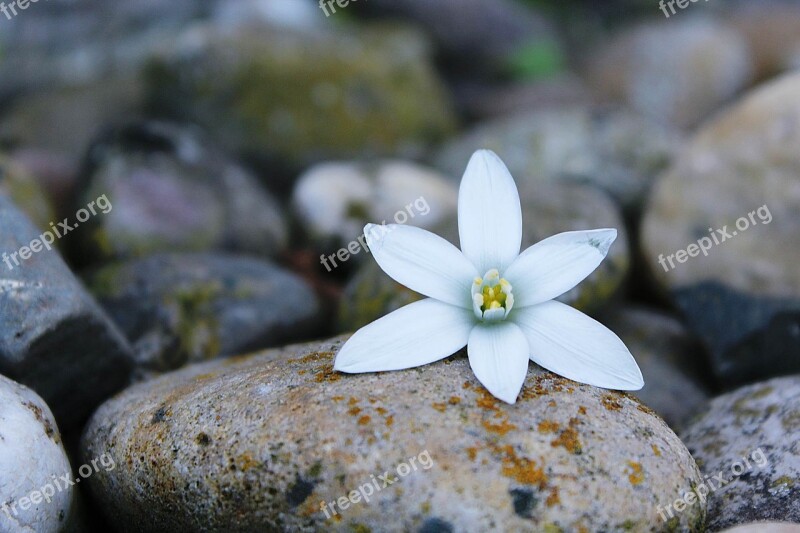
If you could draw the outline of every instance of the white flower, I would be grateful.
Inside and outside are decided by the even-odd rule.
[[[603,325],[576,310],[553,299],[573,288],[599,266],[617,235],[616,229],[565,232],[541,241],[520,254],[522,226],[521,209],[517,188],[507,168],[495,153],[485,150],[474,153],[464,174],[459,191],[458,217],[461,251],[437,235],[415,227],[392,225],[381,231],[372,224],[365,226],[366,241],[380,267],[393,279],[428,298],[406,306],[358,330],[340,349],[333,368],[342,372],[357,373],[406,369],[440,360],[467,346],[469,364],[478,379],[494,396],[513,405],[526,377],[529,358],[544,368],[578,382],[616,390],[638,390],[645,384],[636,362],[622,341]]]

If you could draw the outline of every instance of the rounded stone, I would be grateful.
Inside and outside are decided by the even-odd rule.
[[[14,202],[31,220],[39,229],[47,229],[55,217],[52,207],[46,193],[34,177],[27,172],[25,168],[7,157],[0,155],[0,192],[8,195]]]
[[[363,235],[366,223],[385,224],[401,223],[429,229],[457,210],[457,188],[437,171],[414,163],[398,160],[383,160],[372,163],[340,162],[322,163],[307,170],[298,180],[293,193],[292,204],[295,215],[312,242],[321,248],[346,245]]]
[[[58,533],[67,529],[73,518],[76,494],[72,486],[60,480],[61,475],[73,479],[72,471],[54,418],[48,406],[34,391],[0,375],[0,471],[4,472],[0,480],[0,530],[9,533]]]
[[[673,300],[685,316],[687,323],[706,343],[713,355],[712,366],[717,378],[728,387],[778,375],[800,372],[800,360],[784,356],[800,348],[796,332],[800,303],[800,207],[800,74],[794,73],[760,87],[701,129],[669,170],[656,183],[641,229],[641,245],[654,280]]]
[[[288,239],[288,230],[277,201],[248,172],[221,153],[196,130],[161,122],[143,122],[128,124],[107,132],[90,149],[89,162],[81,183],[75,209],[86,209],[92,202],[96,203],[95,213],[74,231],[85,255],[75,254],[81,263],[86,263],[85,256],[104,259],[141,257],[155,252],[228,250],[275,257],[284,247]],[[105,196],[103,205],[97,200]]]
[[[670,162],[681,143],[681,136],[673,130],[659,125],[643,116],[629,111],[583,107],[524,113],[482,124],[446,144],[439,152],[435,160],[438,167],[452,178],[460,178],[473,151],[480,148],[491,149],[499,155],[517,181],[520,188],[527,186],[537,187],[541,182],[562,181],[592,184],[606,191],[628,212],[636,212],[641,208],[653,180]]]
[[[357,375],[338,374],[331,366],[344,337],[191,367],[133,387],[101,407],[85,430],[82,447],[86,457],[103,450],[119,465],[111,472],[100,471],[90,479],[92,491],[113,525],[123,531],[193,530],[198,531],[309,530],[367,531],[490,530],[648,530],[659,522],[658,506],[675,500],[702,481],[693,458],[663,421],[631,396],[571,382],[531,365],[524,390],[514,406],[497,401],[477,382],[463,353],[439,362],[408,371]],[[702,525],[705,505],[696,503],[670,522],[674,529],[697,529]]]
[[[309,338],[321,324],[321,305],[313,290],[303,279],[269,262],[253,258],[218,254],[160,254],[139,260],[109,264],[87,275],[87,285],[115,322],[130,340],[135,352],[137,371],[144,374],[172,370],[186,364],[268,347],[301,338]]]
[[[695,458],[708,483],[712,483],[715,487],[708,495],[708,526],[711,531],[759,520],[800,522],[800,376],[790,376],[750,385],[713,399],[682,435],[682,439]]]
[[[739,33],[723,23],[707,18],[684,18],[660,23],[647,23],[627,29],[610,41],[590,62],[589,73],[590,83],[606,98],[623,101],[632,108],[663,123],[682,128],[691,128],[707,117],[749,83],[752,75],[752,61],[747,41]]]

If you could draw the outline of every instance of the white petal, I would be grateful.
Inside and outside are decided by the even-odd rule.
[[[530,358],[544,368],[575,381],[609,389],[622,390],[640,390],[644,384],[641,372],[633,357],[624,344],[614,333],[600,323],[567,305],[555,301],[521,309],[515,309],[509,318],[521,328],[530,346]]]
[[[444,239],[425,230],[410,226],[396,225],[379,226],[369,223],[365,228],[365,234],[368,246],[380,267],[392,278],[403,285],[422,294],[450,304],[472,309],[471,286],[478,272],[467,258],[454,246]]]
[[[521,245],[522,227],[521,207],[518,191],[513,179],[505,165],[495,153],[487,150],[480,150],[473,155],[468,165],[460,185],[458,205],[458,221],[461,249],[466,257],[471,260],[481,274],[495,267],[502,272],[519,254]]]
[[[355,373],[396,370],[414,367],[430,363],[451,355],[465,346],[476,320],[472,311],[430,299],[425,299],[405,306],[358,330],[341,348],[335,359],[334,369],[342,372]]]
[[[573,231],[558,234],[538,242],[523,252],[502,275],[513,285],[515,306],[519,308],[538,304],[555,298],[573,288],[595,270],[605,257],[617,234],[617,229],[600,229],[585,231]]]
[[[494,323],[476,325],[469,336],[468,353],[470,365],[476,377],[492,395],[510,404],[514,404],[525,380],[528,368],[529,347],[525,337],[518,326],[510,322]]]

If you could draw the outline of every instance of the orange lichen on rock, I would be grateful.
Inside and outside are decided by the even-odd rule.
[[[558,487],[551,487],[550,492],[545,502],[545,503],[549,508],[555,505],[560,503],[559,491]]]
[[[582,451],[582,446],[579,440],[577,430],[571,426],[562,430],[558,437],[551,442],[551,446],[555,447],[562,446],[569,452],[573,454],[580,454]]]
[[[514,449],[511,445],[506,445],[499,448],[499,450],[503,455],[502,460],[502,474],[515,480],[520,483],[532,485],[536,486],[540,489],[545,489],[548,479],[542,468],[538,467],[536,461],[522,457],[518,457]]]
[[[612,411],[616,411],[622,409],[622,404],[619,397],[611,394],[605,394],[601,399],[602,404],[607,410]]]
[[[453,405],[457,405],[461,402],[461,398],[457,396],[451,396],[448,401],[449,404]]]
[[[448,406],[444,403],[433,403],[432,406],[434,409],[440,412],[444,412]]]
[[[554,421],[546,420],[538,423],[538,431],[541,433],[553,433],[557,432],[560,428],[560,424]]]
[[[483,427],[488,431],[495,433],[499,435],[505,435],[512,430],[517,429],[517,426],[509,422],[505,418],[497,424],[493,424],[487,420],[483,420],[482,423]]]
[[[653,444],[651,446],[653,451],[655,455],[659,457],[661,456],[661,452],[657,445]]]
[[[369,423],[370,421],[370,416],[366,415],[364,415],[360,417],[357,422],[360,425],[365,425]]]
[[[473,461],[476,459],[478,449],[476,448],[478,447],[469,447],[467,448],[466,449],[467,455],[470,460]]]
[[[636,485],[640,484],[644,479],[644,474],[642,465],[640,463],[632,461],[628,461],[628,465],[631,470],[628,477],[631,484]]]

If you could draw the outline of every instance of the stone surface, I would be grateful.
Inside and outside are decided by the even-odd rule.
[[[125,339],[69,269],[55,250],[44,249],[15,265],[11,255],[40,237],[41,233],[11,202],[5,195],[0,195],[0,253],[7,254],[9,261],[0,264],[0,373],[32,388],[51,405],[62,429],[66,431],[82,423],[94,407],[121,388],[127,380],[130,367],[131,351]]]
[[[748,84],[752,75],[751,57],[747,42],[742,35],[725,24],[704,18],[685,17],[638,25],[625,30],[601,49],[590,62],[589,77],[591,85],[609,99],[622,101],[634,109],[663,123],[690,129],[706,118]]]
[[[10,158],[0,155],[0,194],[8,195],[15,203],[35,224],[38,228],[45,229],[49,227],[49,223],[55,219],[52,207],[45,192],[38,182],[28,173],[24,167],[16,163]]]
[[[745,524],[728,529],[725,529],[723,533],[797,533],[800,529],[800,524],[785,522],[753,522],[755,523]]]
[[[296,168],[313,161],[346,158],[367,154],[415,154],[453,130],[454,122],[451,106],[440,82],[431,67],[427,42],[417,32],[389,27],[345,27],[342,31],[326,24],[326,31],[313,32],[271,31],[242,31],[232,34],[210,29],[188,31],[170,54],[152,62],[147,71],[151,108],[154,112],[197,122],[210,130],[220,144],[243,151],[257,159],[275,160]]]
[[[203,254],[162,254],[135,261],[112,264],[101,268],[87,277],[89,288],[129,339],[136,354],[137,369],[140,373],[169,371],[185,364],[267,347],[313,334],[320,321],[320,303],[311,288],[300,278],[268,262],[246,257]]]
[[[456,212],[457,198],[457,187],[436,171],[410,162],[389,160],[362,164],[351,162],[323,163],[312,167],[299,177],[292,198],[293,210],[301,226],[313,243],[323,251],[334,252],[336,247],[344,246],[362,236],[367,223],[385,224],[402,223],[425,228],[432,228],[444,218]],[[363,259],[368,254],[356,254],[356,259]]]
[[[82,254],[75,254],[77,260],[85,262],[85,255],[96,260],[112,258],[136,258],[155,252],[226,250],[273,257],[287,244],[288,230],[277,201],[246,171],[217,150],[196,131],[161,122],[142,122],[123,126],[108,132],[90,150],[89,163],[80,188],[76,210],[105,195],[112,207],[92,217],[76,231],[76,239],[80,241]]]
[[[46,403],[33,391],[0,375],[0,472],[0,530],[9,533],[60,533],[68,528],[73,519],[76,495],[72,486],[59,482],[60,491],[53,483],[53,478],[60,479],[63,474],[72,479],[72,470],[61,440],[58,428],[51,412]],[[46,494],[48,499],[43,499],[42,489]]]
[[[645,385],[643,389],[632,393],[646,405],[656,411],[675,431],[684,427],[686,422],[703,406],[708,398],[707,388],[702,379],[706,374],[704,365],[700,364],[703,360],[704,354],[699,342],[679,321],[670,315],[640,307],[627,306],[604,317],[603,322],[622,339],[635,358],[643,374]]]
[[[342,338],[194,366],[133,387],[99,409],[86,429],[82,447],[87,458],[101,451],[111,454],[118,466],[113,472],[100,472],[90,479],[91,490],[119,531],[191,530],[196,531],[311,530],[411,531],[564,530],[649,530],[658,519],[656,505],[674,499],[701,481],[692,457],[663,421],[632,397],[570,382],[532,366],[519,401],[513,407],[493,399],[476,381],[464,354],[410,371],[347,376],[332,372],[333,355],[341,345]],[[337,517],[326,518],[320,504],[343,497],[386,472],[395,483],[375,491],[370,500],[336,507]],[[704,505],[695,505],[671,523],[675,529],[698,530],[703,522]]]
[[[731,13],[731,23],[747,40],[752,54],[755,72],[758,79],[765,79],[796,67],[795,56],[800,50],[800,6],[790,2],[771,2],[767,5],[761,4],[746,3]]]
[[[682,435],[682,439],[692,453],[705,476],[723,475],[724,485],[710,493],[708,500],[709,507],[708,526],[710,531],[759,520],[800,522],[800,376],[789,376],[747,386],[712,400],[700,415]]]
[[[787,356],[800,350],[800,213],[800,150],[800,74],[792,74],[761,87],[702,129],[673,165],[657,183],[642,226],[641,236],[644,258],[657,282],[672,298],[686,318],[686,323],[702,338],[712,352],[712,367],[722,387],[729,387],[777,375],[800,372],[800,359]],[[677,252],[694,244],[694,258],[684,254],[680,264]],[[697,249],[700,238],[707,247],[707,257]]]
[[[651,183],[657,174],[668,166],[673,155],[680,146],[680,136],[670,129],[662,127],[639,115],[627,111],[578,108],[549,110],[521,114],[481,125],[446,144],[436,157],[436,166],[453,178],[460,178],[472,152],[482,148],[494,150],[506,164],[521,188],[529,184],[535,187],[546,181],[567,181],[593,184],[607,191],[628,211],[636,211],[641,207]]]

